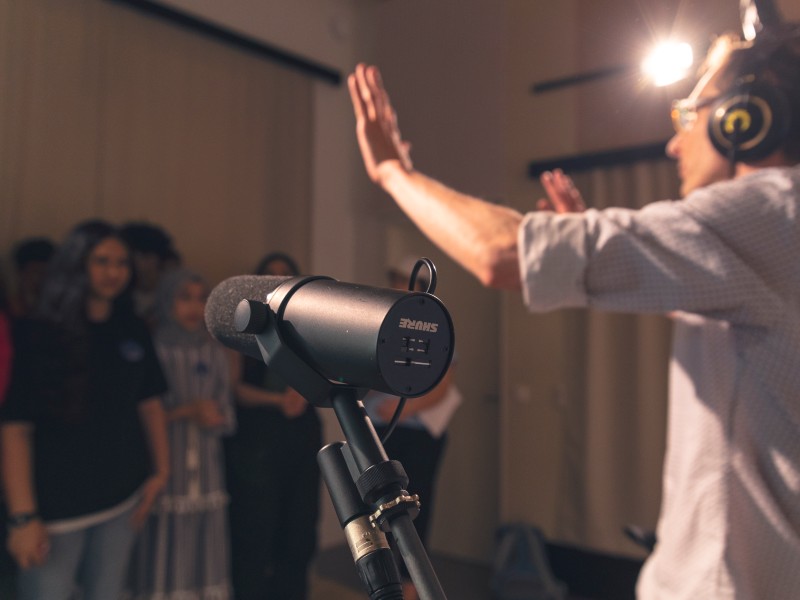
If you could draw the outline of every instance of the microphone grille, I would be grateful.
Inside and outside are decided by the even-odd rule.
[[[226,346],[261,360],[261,355],[253,333],[239,332],[235,322],[236,308],[242,300],[253,300],[260,304],[265,302],[268,295],[289,277],[242,275],[226,279],[213,288],[206,303],[205,315],[206,325],[211,335]]]

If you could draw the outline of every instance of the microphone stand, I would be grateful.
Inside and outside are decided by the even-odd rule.
[[[396,541],[400,553],[422,600],[447,600],[412,521],[419,511],[418,496],[410,496],[405,488],[408,484],[408,478],[400,462],[389,460],[358,395],[357,390],[350,388],[332,389],[330,400],[346,438],[357,476],[353,478],[360,498],[375,511],[369,517],[371,525],[384,532],[391,532]],[[320,465],[324,475],[327,468],[326,462],[322,459]],[[329,491],[335,504],[334,493],[329,485]]]
[[[419,511],[419,498],[407,493],[408,477],[399,461],[389,460],[361,400],[368,390],[329,381],[299,356],[283,341],[275,312],[266,303],[243,299],[237,307],[234,320],[238,332],[253,333],[265,362],[280,373],[287,383],[313,405],[333,408],[348,443],[329,444],[319,452],[318,461],[340,522],[343,527],[361,578],[372,600],[403,600],[400,578],[384,533],[391,532],[406,566],[422,600],[447,600],[412,521]],[[347,455],[351,458],[352,465],[347,464]]]

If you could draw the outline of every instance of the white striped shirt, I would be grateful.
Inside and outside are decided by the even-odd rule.
[[[642,600],[684,600],[713,599],[780,600],[800,597],[800,259],[800,167],[762,170],[742,178],[697,190],[682,201],[657,202],[639,210],[611,209],[567,215],[536,212],[525,217],[519,235],[520,263],[524,299],[532,311],[579,305],[617,312],[677,312],[670,375],[670,401],[663,497],[656,549],[644,567],[636,592]]]

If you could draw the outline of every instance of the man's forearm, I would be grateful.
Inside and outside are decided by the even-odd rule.
[[[493,204],[456,191],[416,171],[407,171],[400,164],[387,161],[381,165],[381,187],[394,198],[398,205],[429,239],[487,286],[503,289],[520,289],[517,245],[517,234],[522,215],[513,209]]]

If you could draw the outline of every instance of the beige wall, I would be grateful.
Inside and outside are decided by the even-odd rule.
[[[264,252],[280,247],[295,254],[303,265],[310,261],[310,230],[313,86],[307,78],[259,58],[111,2],[38,0],[24,3],[1,1],[2,22],[9,29],[0,42],[4,54],[0,79],[3,83],[0,195],[2,246],[5,254],[15,241],[28,235],[49,235],[58,241],[75,222],[97,216],[117,222],[146,218],[170,230],[188,266],[199,269],[213,281],[250,270]]]

